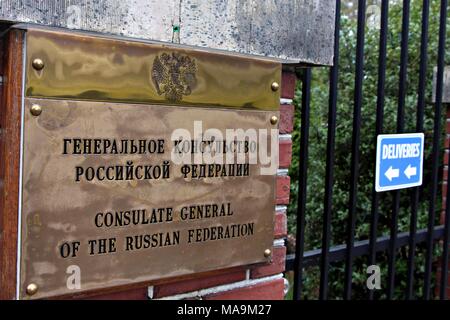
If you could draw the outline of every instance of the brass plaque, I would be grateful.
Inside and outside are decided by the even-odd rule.
[[[24,299],[49,297],[206,271],[268,261],[265,251],[272,248],[275,201],[275,170],[261,174],[262,164],[243,163],[202,165],[198,163],[190,165],[175,162],[172,155],[186,152],[193,157],[205,151],[194,142],[200,136],[204,148],[209,140],[196,132],[200,120],[203,135],[207,129],[214,128],[222,133],[231,128],[266,130],[269,134],[258,141],[258,148],[263,141],[269,145],[278,139],[278,134],[271,131],[277,127],[271,117],[279,116],[278,112],[140,104],[26,98],[24,109],[20,272],[19,296]],[[183,129],[193,137],[191,144],[181,144],[175,129]],[[232,145],[230,141],[222,140],[225,146]]]
[[[273,82],[280,84],[281,78],[281,63],[259,58],[251,58],[234,54],[226,54],[216,51],[210,52],[203,50],[165,44],[104,37],[84,33],[62,32],[34,29],[27,30],[26,45],[27,49],[25,95],[31,97],[139,103],[192,105],[202,107],[215,107],[250,110],[255,109],[260,110],[277,111],[279,106],[279,91],[270,90]]]

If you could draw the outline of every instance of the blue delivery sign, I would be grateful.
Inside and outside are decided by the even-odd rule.
[[[424,133],[409,133],[407,134],[399,134],[379,135],[377,138],[377,144],[375,188],[377,192],[407,188],[422,185],[423,167]]]

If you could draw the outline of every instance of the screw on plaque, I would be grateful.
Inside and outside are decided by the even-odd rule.
[[[30,113],[34,116],[39,116],[42,112],[42,108],[41,106],[37,104],[33,104],[30,109]]]
[[[273,82],[271,85],[272,92],[273,90],[274,92],[279,90],[279,84],[277,82]]]
[[[43,69],[45,64],[43,60],[39,58],[37,58],[32,61],[32,65],[34,69],[39,71]]]

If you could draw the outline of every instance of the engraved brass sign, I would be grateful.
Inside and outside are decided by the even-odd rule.
[[[68,295],[190,274],[270,261],[273,242],[276,170],[278,165],[278,130],[281,64],[273,61],[148,42],[106,37],[83,33],[58,32],[40,28],[29,28],[26,35],[22,148],[19,269],[18,298],[33,299]]]
[[[232,110],[175,106],[26,98],[24,109],[23,164],[21,234],[20,298],[43,298],[212,270],[268,261],[267,250],[272,250],[275,201],[275,174],[261,174],[261,164],[215,164],[209,165],[177,163],[172,159],[172,152],[182,152],[187,146],[189,156],[197,156],[194,140],[181,146],[175,129],[181,129],[196,138],[199,121],[203,129],[214,128],[225,135],[225,131],[230,128],[269,130],[277,127],[270,121],[278,112],[251,110]],[[263,138],[268,145],[279,137],[271,133]]]

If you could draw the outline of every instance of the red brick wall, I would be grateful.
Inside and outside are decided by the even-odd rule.
[[[275,212],[274,244],[271,264],[267,264],[239,267],[217,273],[198,275],[182,280],[173,280],[168,283],[150,284],[144,287],[90,297],[94,299],[205,299],[240,299],[245,300],[268,299],[284,299],[285,283],[283,275],[285,265],[286,251],[283,238],[287,236],[287,227],[286,206],[289,202],[290,186],[290,179],[286,172],[291,163],[292,151],[292,144],[291,133],[293,129],[294,110],[293,101],[296,78],[295,73],[285,70],[282,74],[279,128],[280,132],[279,145],[279,167],[276,188],[276,195],[277,206]]]
[[[443,161],[444,161],[443,173],[442,196],[442,207],[440,219],[440,223],[444,225],[445,219],[445,212],[448,178],[449,153],[450,149],[450,105],[447,105],[446,118],[446,126],[445,124],[446,132],[444,149],[444,157]],[[437,281],[436,282],[436,290],[435,294],[439,295],[440,290],[441,268],[441,261],[439,261],[437,274],[436,277]],[[447,299],[450,299],[450,261],[449,263],[449,268],[447,288]]]

